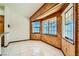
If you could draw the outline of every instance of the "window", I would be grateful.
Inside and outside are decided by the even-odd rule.
[[[57,30],[57,22],[56,24],[57,20],[56,22],[56,17],[55,17],[49,20],[49,34],[54,35],[56,35],[57,31],[56,28]]]
[[[48,34],[48,21],[43,21],[43,32],[44,34]]]
[[[52,18],[48,20],[43,21],[43,34],[45,34],[56,35],[57,33],[57,21],[55,16],[54,18]]]
[[[38,21],[34,21],[36,22],[32,22],[32,33],[39,33],[40,31],[40,22]]]
[[[73,12],[73,7],[71,7],[65,14],[65,38],[66,38],[72,42],[73,42],[74,38],[74,25]]]

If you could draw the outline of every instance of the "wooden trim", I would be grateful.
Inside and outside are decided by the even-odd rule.
[[[42,41],[39,39],[32,39],[30,40],[37,41]]]
[[[46,34],[42,34],[45,35],[50,36],[57,37],[58,35]]]
[[[43,14],[52,8],[60,3],[44,3],[42,7],[39,8],[30,18],[30,20],[34,20],[37,17]],[[43,12],[41,11],[42,13],[40,13],[40,11],[43,8],[46,7],[47,4],[51,4],[50,7],[47,7],[48,9],[44,11]],[[44,9],[43,9],[44,10]],[[40,14],[39,13],[40,13]],[[37,14],[37,15],[36,15]],[[38,15],[39,14],[39,15]]]
[[[31,33],[34,34],[40,34],[40,32],[34,32],[36,33]]]
[[[31,24],[29,24],[30,28],[29,26],[30,32],[29,30],[30,35],[30,39],[31,39],[32,27],[32,26],[31,19],[29,23]]]
[[[22,40],[14,41],[9,42],[5,47],[4,45],[4,48],[9,46],[10,43],[14,43],[18,42],[29,41],[30,39],[26,40]]]
[[[61,10],[63,5],[65,8],[65,4],[61,3],[63,4],[58,4],[54,6],[42,14],[36,17],[36,19],[41,19],[46,17],[59,11],[60,9],[61,11],[59,12],[63,11]]]
[[[34,14],[29,18],[31,19],[43,6],[44,8],[45,2]]]
[[[61,36],[60,37],[60,47],[62,50],[62,16],[60,15],[58,16],[57,17],[57,35]],[[60,22],[60,20],[61,20],[61,21]],[[60,29],[59,30],[59,28],[60,28]]]
[[[42,38],[42,18],[40,21],[40,41]]]
[[[41,41],[45,43],[54,47],[62,51],[63,55],[66,56],[62,50],[62,49],[59,48],[46,42],[42,40],[38,40],[33,39],[30,40],[36,41]],[[30,41],[29,39],[27,40],[22,40],[9,42],[8,45],[4,46],[4,48],[8,47],[10,43],[13,43],[26,41]],[[2,56],[1,54],[0,56]]]
[[[35,20],[35,18],[38,18],[40,16],[44,15],[45,13],[54,8],[52,8],[59,4],[59,3],[53,3],[52,5],[50,2],[49,4],[51,4],[50,7],[49,6],[46,6],[46,4],[36,13],[37,14],[31,17],[30,17],[30,20],[34,21]],[[44,18],[50,15],[56,13],[58,11],[59,12],[62,13],[64,10],[68,6],[69,3],[62,3],[61,7],[64,7],[56,11],[54,13],[51,13],[50,14],[44,17],[41,17]],[[47,9],[45,10],[45,8],[44,7],[47,7]],[[45,11],[42,11],[42,10],[45,10]],[[41,18],[39,18],[39,21]],[[64,5],[62,6],[62,5]],[[41,10],[41,12],[40,11]],[[47,3],[48,4],[48,3]]]
[[[34,22],[40,22],[40,20],[36,19],[38,20],[31,21]]]
[[[29,40],[25,40],[13,41],[9,42],[5,47],[4,45],[4,48],[8,47],[10,43],[14,43],[18,42],[29,41],[33,40],[34,41],[40,41],[42,40],[31,39],[27,39]]]
[[[75,55],[78,56],[78,32],[77,34],[78,30],[78,3],[76,3],[75,5],[74,3],[75,11],[75,23],[76,21],[75,26]]]
[[[1,16],[5,17],[4,16],[4,15],[0,15]]]

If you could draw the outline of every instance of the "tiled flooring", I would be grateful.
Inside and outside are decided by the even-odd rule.
[[[9,44],[9,46],[5,48],[2,48],[2,55],[5,56],[63,56],[63,53],[59,50],[58,49],[47,44],[41,41],[36,41],[30,40],[28,41],[18,42]]]

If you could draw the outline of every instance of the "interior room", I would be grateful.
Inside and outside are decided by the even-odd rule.
[[[79,34],[79,3],[0,3],[0,56],[79,56],[79,36],[78,38]]]

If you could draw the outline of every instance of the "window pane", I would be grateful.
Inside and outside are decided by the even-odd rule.
[[[40,22],[36,22],[38,21],[32,23],[33,27],[40,27]]]
[[[66,19],[65,24],[65,35],[69,40],[73,41],[73,37],[74,33],[73,35],[74,28],[74,24],[73,21],[74,23],[73,16],[73,7],[67,12],[66,11],[66,15],[65,13],[66,17],[65,21]],[[70,15],[67,15],[68,14]]]
[[[33,28],[33,33],[38,32],[39,32],[39,28]]]
[[[54,18],[50,19],[49,26],[49,34],[56,35],[57,29],[56,31],[57,27],[57,23],[56,18],[55,16]]]
[[[34,22],[32,22],[32,32],[35,33],[39,33],[40,31],[40,22],[38,21]]]
[[[43,28],[43,32],[44,34],[48,34],[48,20],[44,21],[43,22],[42,24]]]

